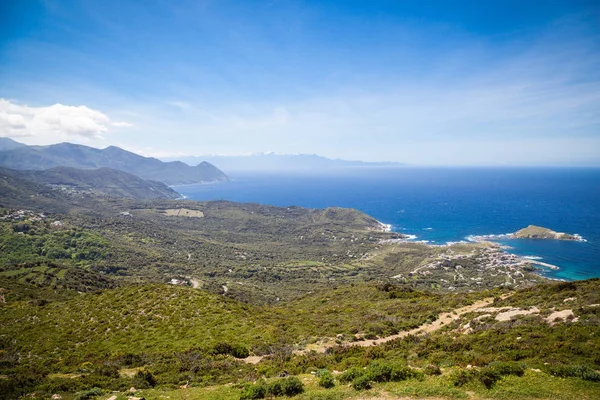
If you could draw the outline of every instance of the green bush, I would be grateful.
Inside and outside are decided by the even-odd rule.
[[[281,379],[282,381],[283,394],[287,396],[293,396],[302,393],[304,390],[304,386],[302,382],[298,378],[294,376],[289,377]]]
[[[267,393],[274,396],[280,396],[284,394],[282,379],[278,379],[268,384],[267,389]]]
[[[100,388],[96,387],[93,388],[85,391],[77,392],[74,397],[74,400],[87,400],[93,397],[100,396],[104,393],[103,392]]]
[[[432,364],[428,364],[423,370],[423,372],[427,375],[433,376],[434,375],[441,375],[442,373],[440,367],[436,365]]]
[[[251,384],[245,387],[240,396],[240,400],[248,400],[261,399],[265,397],[267,393],[267,386],[265,381],[261,380],[254,384]]]
[[[477,378],[483,383],[485,387],[489,389],[493,387],[496,382],[501,378],[501,374],[496,369],[489,367],[483,367],[477,374]]]
[[[321,374],[319,381],[319,385],[322,387],[327,388],[331,388],[335,386],[335,382],[334,377],[332,373],[328,371],[324,372],[326,373]]]
[[[233,345],[223,342],[215,344],[211,352],[216,355],[222,354],[223,355],[231,355],[236,358],[245,358],[249,356],[249,352],[248,348],[241,344]]]
[[[464,370],[456,370],[451,373],[450,378],[451,382],[456,386],[461,387],[474,380],[476,374],[472,371],[468,370]]]
[[[365,374],[357,377],[352,381],[352,387],[356,390],[360,391],[363,390],[367,390],[371,388],[371,380],[369,376]]]
[[[241,359],[248,357],[250,354],[248,348],[242,345],[238,344],[231,349],[231,353],[230,353],[233,357]]]
[[[357,367],[353,367],[342,373],[338,378],[340,382],[344,383],[348,383],[353,381],[357,378],[361,376],[365,375],[365,371],[361,368]]]
[[[419,371],[414,370],[407,366],[401,366],[397,365],[393,366],[390,378],[391,381],[400,381],[412,378],[422,378],[423,374]]]
[[[386,382],[391,380],[392,373],[393,369],[392,366],[384,362],[376,361],[367,366],[366,373],[372,381],[379,382]]]
[[[151,372],[143,369],[138,371],[135,375],[133,379],[133,384],[135,388],[145,389],[153,387],[156,385],[156,380],[154,376],[153,376]]]
[[[215,354],[231,354],[233,350],[233,348],[229,343],[219,342],[220,343],[216,343],[213,347],[212,353]]]
[[[585,380],[597,382],[600,382],[600,375],[593,369],[587,366],[581,365],[573,365],[555,364],[547,367],[547,371],[551,374],[555,376],[562,377],[576,377]]]
[[[488,367],[493,369],[501,375],[511,375],[522,376],[525,372],[526,368],[522,363],[516,362],[493,362],[489,364],[488,363]]]
[[[99,375],[107,377],[115,378],[119,378],[119,368],[117,365],[113,364],[110,365],[106,364],[101,364],[97,367],[96,367],[94,372]]]

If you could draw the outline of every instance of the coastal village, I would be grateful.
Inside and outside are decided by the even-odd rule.
[[[552,265],[524,258],[507,252],[503,246],[489,242],[481,242],[479,243],[459,243],[447,245],[441,245],[421,244],[440,251],[434,256],[429,258],[419,266],[407,272],[394,275],[390,278],[406,283],[411,281],[426,282],[433,288],[451,291],[465,290],[470,291],[479,290],[484,287],[501,287],[520,288],[535,284],[544,279],[540,275],[529,274],[539,269],[534,264],[540,265],[546,268],[559,268]],[[406,243],[408,241],[400,239],[395,242]],[[387,240],[388,245],[391,240]]]

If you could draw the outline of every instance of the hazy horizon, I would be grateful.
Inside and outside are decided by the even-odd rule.
[[[0,135],[28,144],[42,145],[67,141],[101,148],[113,145],[147,156],[170,158],[216,154],[243,154],[272,151],[283,154],[317,154],[332,159],[389,162],[436,166],[600,166],[600,5],[593,0],[503,1],[311,1],[282,0],[266,2],[221,1],[145,2],[33,0],[0,4]]]

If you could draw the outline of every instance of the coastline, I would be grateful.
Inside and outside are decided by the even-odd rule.
[[[495,268],[500,266],[515,269],[531,268],[531,270],[524,269],[524,272],[528,272],[547,280],[556,281],[567,281],[567,279],[556,278],[547,276],[545,272],[561,270],[559,266],[542,261],[543,258],[539,256],[521,255],[511,252],[512,247],[495,241],[496,240],[523,240],[520,238],[515,237],[513,233],[490,235],[470,235],[461,241],[449,241],[445,243],[438,244],[425,240],[418,240],[416,235],[402,233],[403,237],[399,238],[382,239],[378,242],[383,245],[403,244],[410,243],[418,243],[430,248],[446,248],[451,252],[454,245],[482,245],[486,246],[483,251],[488,256],[487,260],[489,264],[482,263],[484,267]],[[410,274],[438,266],[440,262],[434,262],[416,269]],[[579,235],[576,236],[582,240],[576,240],[582,242],[587,241]],[[389,224],[384,224],[380,222],[383,226],[392,226]],[[403,274],[391,277],[398,278]]]

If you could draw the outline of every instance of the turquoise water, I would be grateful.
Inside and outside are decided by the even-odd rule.
[[[544,226],[557,231],[580,234],[587,242],[524,240],[504,240],[514,254],[540,257],[540,261],[559,266],[559,270],[544,271],[545,276],[561,279],[582,279],[600,276],[600,169],[541,169],[489,168],[483,169],[401,168],[397,169],[354,169],[319,175],[238,174],[231,177],[235,180],[225,184],[182,186],[174,188],[191,199],[200,200],[222,199],[241,202],[253,202],[282,206],[293,205],[322,208],[333,206],[350,207],[366,212],[384,223],[392,224],[393,230],[417,236],[417,240],[421,240],[436,244],[465,240],[468,236],[509,233],[531,224]]]

